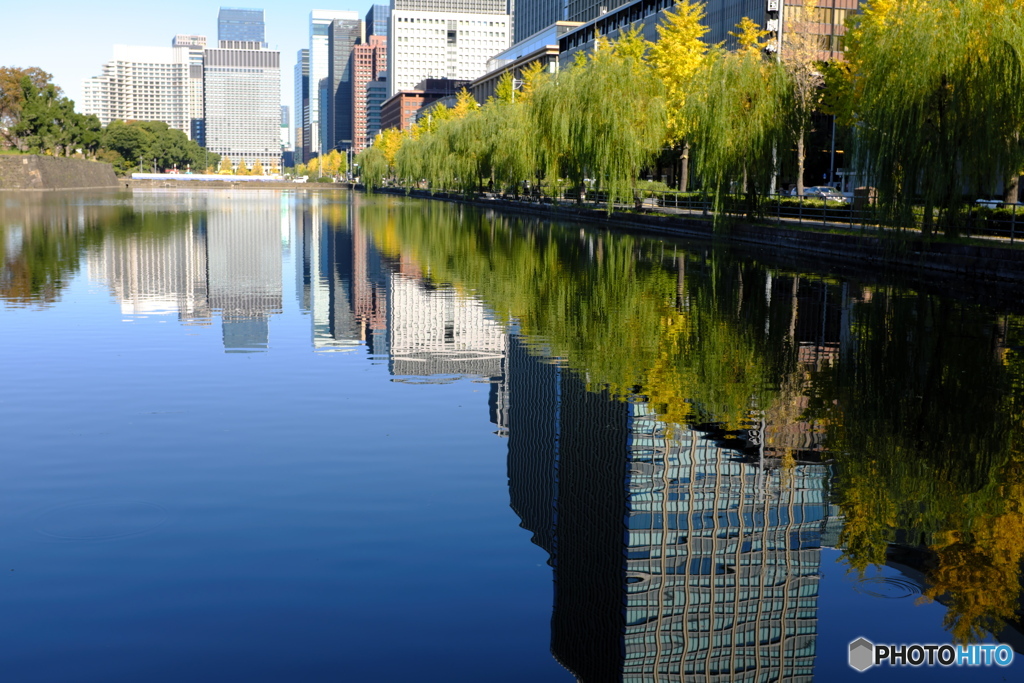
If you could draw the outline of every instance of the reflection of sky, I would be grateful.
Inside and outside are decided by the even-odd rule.
[[[942,626],[945,609],[940,603],[921,601],[907,589],[895,587],[890,591],[870,582],[882,580],[904,585],[913,580],[896,569],[887,566],[867,572],[868,588],[840,559],[840,551],[823,548],[819,589],[819,632],[815,672],[818,680],[837,681],[891,680],[906,681],[992,681],[1015,680],[1024,665],[1024,656],[1018,653],[1012,668],[990,667],[873,667],[861,675],[847,665],[848,644],[861,636],[876,644],[931,643],[942,644],[951,643],[950,635]],[[866,597],[864,589],[880,594],[900,595],[905,597]]]

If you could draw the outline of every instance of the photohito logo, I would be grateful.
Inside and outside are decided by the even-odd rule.
[[[988,666],[995,665],[1005,667],[1013,663],[1014,651],[1010,646],[1003,644],[994,645],[990,644],[963,645],[913,644],[896,645],[888,644],[875,644],[862,637],[849,643],[849,665],[861,673],[873,666],[885,663],[891,666]]]

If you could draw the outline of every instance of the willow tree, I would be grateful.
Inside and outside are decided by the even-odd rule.
[[[385,178],[389,173],[389,166],[383,150],[383,146],[376,143],[381,138],[379,134],[374,144],[360,152],[356,157],[355,162],[359,169],[359,174],[364,185],[371,192],[377,189],[382,185]]]
[[[663,85],[645,59],[648,44],[635,28],[625,31],[615,42],[599,36],[594,52],[589,58],[579,57],[573,66],[537,92],[535,107],[537,127],[543,131],[542,138],[548,144],[542,150],[547,158],[549,179],[558,169],[577,187],[581,187],[585,177],[593,177],[608,194],[608,212],[612,210],[617,200],[631,199],[640,172],[653,161],[663,145],[666,129]]]
[[[958,235],[965,188],[972,194],[994,190],[1000,176],[1017,175],[1024,159],[1018,138],[1024,121],[1024,3],[1017,0],[873,0],[848,34],[847,46],[853,74],[853,106],[858,128],[857,165],[876,187],[883,220],[903,227],[914,224],[913,204],[920,200],[924,206],[923,231],[931,230],[937,208],[939,224],[949,236]]]
[[[693,123],[684,115],[687,98],[697,86],[694,77],[699,73],[708,49],[704,37],[709,30],[704,21],[706,17],[705,5],[687,0],[680,0],[672,11],[666,12],[664,22],[657,26],[659,38],[650,49],[649,60],[665,88],[667,111],[667,123],[669,140],[674,144],[681,146],[681,170],[679,180],[679,190],[686,191],[688,186],[690,146],[688,138]]]
[[[517,93],[511,72],[504,74],[499,80],[495,94],[481,109],[482,127],[491,134],[490,160],[491,174],[497,186],[504,191],[510,191],[518,195],[521,184],[535,176],[538,165],[536,139],[529,127],[529,107],[536,78],[543,68],[539,63],[524,70],[522,90]]]
[[[697,149],[696,166],[705,184],[713,192],[716,224],[720,219],[724,195],[737,183],[747,195],[749,213],[755,209],[757,196],[768,192],[774,172],[773,151],[786,143],[788,118],[791,114],[789,81],[782,65],[766,56],[761,39],[765,33],[745,17],[738,26],[739,49],[729,52],[719,45],[710,50],[696,78],[702,87],[686,100],[684,115],[693,122],[692,137]]]

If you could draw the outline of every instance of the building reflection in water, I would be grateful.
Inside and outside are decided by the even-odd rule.
[[[346,350],[365,345],[371,355],[386,356],[392,376],[436,383],[468,377],[491,383],[491,415],[502,434],[500,386],[504,371],[504,355],[507,337],[503,325],[494,319],[480,300],[461,294],[450,284],[435,284],[426,279],[420,266],[407,258],[385,259],[359,222],[358,197],[339,199],[313,195],[308,212],[304,212],[298,230],[302,257],[297,263],[298,300],[313,316],[313,347],[318,351]]]
[[[371,354],[385,353],[388,272],[384,261],[363,230],[358,227],[351,196],[344,199],[311,195],[297,222],[298,256],[296,260],[297,295],[300,307],[312,314],[312,338],[315,351],[344,351],[366,345]]]
[[[197,324],[209,324],[215,311],[221,315],[224,349],[229,352],[265,350],[268,346],[270,317],[282,311],[281,237],[281,205],[275,194],[246,192],[246,202],[239,202],[235,193],[185,194],[180,208],[190,216],[187,227],[166,232],[107,235],[101,248],[88,255],[89,277],[107,282],[125,315],[165,314],[176,312],[180,321]],[[137,214],[151,210],[143,203],[133,207]]]
[[[700,431],[660,422],[640,396],[626,402],[586,390],[578,375],[536,358],[513,336],[509,350],[509,481],[511,505],[537,545],[548,551],[555,581],[551,653],[581,681],[799,681],[813,678],[820,547],[834,544],[840,523],[827,495],[828,465],[799,463],[784,472],[765,470],[741,452],[724,446]]]

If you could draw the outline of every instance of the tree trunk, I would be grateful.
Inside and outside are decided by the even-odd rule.
[[[1015,173],[1006,181],[1003,201],[1006,203],[1017,203],[1019,196],[1019,178],[1020,176]]]
[[[797,136],[797,177],[796,188],[798,197],[804,195],[804,186],[805,148],[805,143],[804,139],[805,135],[804,128],[802,125]]]
[[[689,158],[690,149],[689,142],[684,143],[682,153],[680,158],[681,162],[679,182],[679,190],[682,192],[686,192],[688,188]]]

